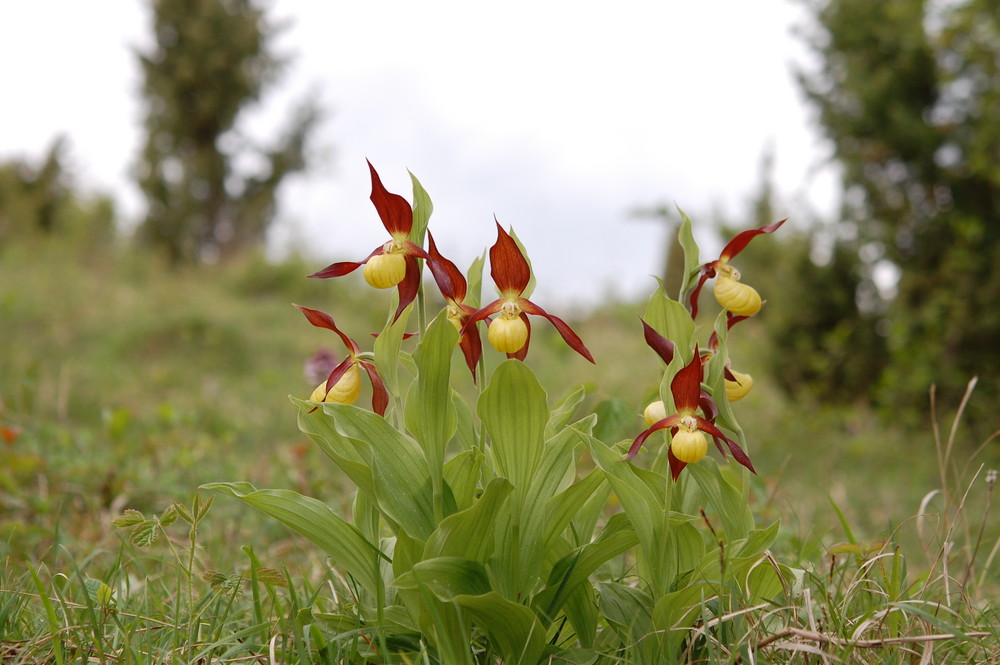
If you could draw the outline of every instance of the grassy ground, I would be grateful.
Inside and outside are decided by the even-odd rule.
[[[293,261],[275,266],[253,257],[225,266],[173,272],[150,257],[113,251],[85,254],[57,242],[39,241],[0,252],[0,565],[0,662],[143,662],[156,652],[165,663],[245,658],[245,644],[271,645],[281,662],[345,658],[311,643],[300,613],[335,605],[345,583],[285,529],[228,499],[215,502],[194,533],[193,559],[185,553],[193,531],[183,518],[167,526],[156,543],[132,542],[111,523],[128,508],[159,516],[175,501],[189,505],[199,484],[220,480],[249,480],[259,487],[289,487],[347,508],[350,491],[298,431],[287,394],[307,395],[312,388],[303,377],[303,363],[320,345],[341,351],[334,336],[309,326],[290,304],[294,302],[335,312],[339,324],[356,336],[381,328],[385,303],[372,307],[372,291],[352,289],[359,280],[309,281],[302,276],[320,267]],[[1000,526],[988,509],[993,489],[979,470],[1000,467],[996,443],[973,456],[978,444],[956,430],[950,455],[958,472],[941,475],[938,455],[948,448],[952,414],[940,414],[938,445],[929,415],[926,428],[907,432],[862,406],[842,407],[790,401],[769,386],[750,341],[732,351],[757,378],[754,393],[736,406],[760,474],[753,501],[762,520],[782,519],[783,527],[774,555],[810,572],[814,604],[788,605],[745,637],[762,647],[758,662],[838,662],[998,662],[996,616],[988,606],[1000,580],[994,554]],[[571,321],[599,361],[596,367],[580,361],[547,326],[536,326],[530,365],[555,397],[580,383],[591,385],[590,407],[608,399],[637,417],[622,439],[638,433],[641,412],[659,380],[659,367],[641,339],[640,304],[610,303]],[[859,646],[865,622],[881,620],[871,598],[889,595],[886,575],[874,582],[881,555],[907,564],[913,585],[893,592],[922,609],[894,629],[899,641]],[[931,648],[927,635],[947,633],[954,627],[993,634]],[[236,576],[259,567],[272,572],[248,586]],[[183,597],[195,599],[198,616],[182,615]],[[841,645],[802,636],[838,634]],[[113,589],[116,611],[105,601]]]

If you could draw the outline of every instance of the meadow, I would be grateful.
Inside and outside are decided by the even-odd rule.
[[[304,538],[243,503],[198,487],[208,483],[239,480],[319,498],[344,515],[356,510],[353,485],[299,429],[289,395],[305,400],[314,387],[304,376],[304,363],[320,346],[342,351],[335,338],[306,324],[291,303],[335,311],[338,325],[354,331],[383,329],[388,300],[373,296],[357,275],[335,280],[304,279],[320,267],[295,257],[276,264],[252,255],[221,265],[175,269],[129,247],[81,248],[56,238],[40,238],[0,250],[0,663],[81,662],[437,662],[425,644],[389,645],[342,621],[351,614],[351,580]],[[972,440],[956,412],[926,413],[922,428],[905,427],[864,404],[831,405],[790,398],[771,386],[755,348],[764,343],[749,321],[729,350],[756,379],[753,393],[735,405],[758,475],[749,477],[748,504],[759,528],[781,521],[766,556],[797,575],[797,584],[761,601],[696,616],[676,662],[931,663],[1000,662],[998,614],[1000,523],[990,509],[999,456],[996,441]],[[582,384],[578,413],[598,413],[599,440],[633,439],[642,429],[642,408],[657,395],[661,374],[642,338],[643,302],[606,302],[585,311],[559,312],[586,342],[597,364],[584,363],[548,325],[535,325],[528,364],[554,404]],[[550,662],[646,662],[639,647],[573,660],[565,653]],[[713,516],[698,528],[712,540]],[[500,359],[487,356],[487,375],[500,366]],[[367,387],[358,404],[372,399]]]

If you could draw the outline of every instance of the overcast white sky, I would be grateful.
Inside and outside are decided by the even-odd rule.
[[[538,274],[538,294],[577,301],[612,293],[637,296],[648,292],[661,265],[665,236],[661,225],[629,217],[633,207],[675,203],[707,227],[712,209],[738,213],[758,182],[761,152],[769,145],[776,152],[775,176],[786,206],[780,214],[806,218],[809,207],[829,208],[833,189],[829,174],[814,175],[825,153],[792,78],[792,64],[803,62],[807,52],[789,31],[801,18],[798,4],[783,0],[697,2],[621,0],[614,2],[519,0],[491,3],[450,0],[337,1],[271,0],[275,15],[292,20],[278,47],[296,56],[280,89],[251,118],[248,131],[264,139],[280,125],[281,117],[301,95],[316,95],[329,112],[316,138],[317,168],[284,191],[278,237],[294,237],[316,257],[317,269],[335,260],[361,258],[386,237],[370,203],[366,157],[374,163],[387,187],[410,198],[409,168],[435,201],[431,227],[442,251],[463,267],[495,239],[493,215],[523,238]],[[150,16],[140,0],[88,3],[75,0],[37,0],[0,5],[0,89],[4,90],[0,158],[40,156],[57,133],[69,136],[71,161],[82,183],[114,192],[126,217],[139,218],[143,205],[128,173],[140,142],[139,76],[129,47],[146,43]]]

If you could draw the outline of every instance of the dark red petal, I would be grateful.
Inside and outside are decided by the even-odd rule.
[[[491,275],[501,294],[509,298],[519,297],[530,281],[530,267],[517,244],[509,234],[496,222],[498,237],[496,242],[490,249]]]
[[[521,298],[518,303],[523,312],[534,315],[544,316],[554,326],[568,345],[590,362],[596,364],[591,354],[582,341],[570,327],[561,319],[546,312],[540,307],[528,300]]]
[[[399,195],[390,193],[386,190],[373,166],[368,162],[371,174],[372,186],[371,200],[375,207],[385,227],[393,237],[406,236],[410,233],[412,225],[412,210],[406,199]]]
[[[344,343],[353,354],[358,354],[360,350],[356,343],[339,329],[330,315],[323,311],[297,305],[293,305],[303,313],[312,325],[330,330],[338,334]]]
[[[702,266],[700,272],[699,280],[689,297],[689,301],[692,319],[696,319],[698,311],[698,301],[700,294],[702,288],[707,279],[714,277],[718,261],[707,263]]]
[[[776,223],[745,231],[740,233],[731,240],[724,248],[720,256],[720,260],[728,261],[742,251],[751,240],[758,235],[765,233],[771,233],[775,231],[787,221],[787,218]]]
[[[757,474],[746,452],[734,441],[728,437],[717,427],[713,424],[703,419],[696,416],[698,424],[698,429],[722,440],[725,441],[735,460],[755,474]]]
[[[404,309],[415,300],[420,286],[420,270],[415,258],[406,254],[405,259],[406,269],[403,281],[398,285],[399,303],[393,319],[393,324],[398,319]]]
[[[696,344],[692,359],[688,364],[677,372],[671,382],[671,390],[678,412],[687,415],[693,414],[698,407],[701,394],[702,368],[699,350]]]
[[[471,326],[487,317],[500,311],[503,304],[508,299],[504,298],[500,298],[477,310],[470,314],[461,331],[460,334],[464,335]]]
[[[645,441],[651,434],[657,431],[674,427],[679,423],[681,416],[677,414],[674,414],[658,421],[654,423],[648,428],[638,435],[631,445],[625,460],[629,460],[634,458]]]
[[[465,277],[457,268],[454,263],[441,255],[437,249],[432,234],[428,230],[428,253],[430,258],[428,266],[443,297],[458,304],[462,303],[466,294],[467,286]]]
[[[718,415],[718,409],[711,397],[707,392],[701,391],[699,402],[699,406],[708,421],[714,423]]]
[[[350,273],[366,263],[374,256],[382,253],[383,249],[382,244],[374,250],[361,262],[341,262],[332,264],[320,271],[307,275],[308,278],[332,278],[342,276]]]
[[[331,371],[326,381],[325,390],[328,392],[337,384],[351,366],[355,364],[355,358],[348,356]]]
[[[466,329],[460,338],[459,344],[465,358],[467,366],[472,374],[474,383],[476,380],[476,369],[482,353],[482,344],[478,326],[474,325]]]
[[[673,359],[675,352],[675,345],[655,330],[648,324],[644,320],[640,319],[643,325],[645,341],[661,358],[668,365]]]
[[[672,449],[668,449],[668,459],[670,466],[672,479],[676,481],[679,475],[687,463],[676,458],[673,453]]]
[[[407,240],[404,243],[404,252],[409,255],[421,258],[429,261],[431,257],[429,255],[425,250],[411,241]]]
[[[384,383],[378,373],[374,364],[368,361],[363,361],[359,360],[358,362],[367,373],[372,384],[373,389],[372,406],[374,412],[381,416],[384,416],[389,402],[389,395]]]
[[[514,358],[523,362],[526,358],[530,344],[531,330],[531,325],[526,314],[523,312],[518,316],[525,324],[527,334],[524,345],[516,352],[507,354],[508,359]]]

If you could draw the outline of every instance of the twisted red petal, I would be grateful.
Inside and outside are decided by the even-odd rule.
[[[661,358],[668,365],[673,359],[675,352],[675,344],[660,334],[648,324],[644,320],[640,319],[643,325],[645,341]]]
[[[562,319],[548,313],[540,307],[528,300],[520,297],[517,302],[523,311],[529,314],[543,316],[553,325],[570,347],[590,362],[596,364],[590,352],[579,337],[576,334]]]
[[[678,412],[687,415],[693,415],[699,404],[701,394],[702,368],[699,350],[696,344],[692,359],[686,366],[680,369],[671,381],[671,390]]]
[[[676,481],[679,475],[687,463],[680,460],[672,453],[672,448],[668,448],[668,459],[671,471],[672,480]]]
[[[503,304],[508,298],[499,298],[471,314],[459,334],[465,335],[468,329],[477,322],[486,319],[487,317],[500,311]]]
[[[356,363],[355,358],[348,356],[331,371],[326,381],[325,389],[327,393],[334,387],[345,374],[350,367]]]
[[[626,461],[634,458],[645,441],[652,433],[661,430],[674,427],[680,422],[681,416],[678,414],[673,414],[654,423],[635,438],[625,458]]]
[[[695,418],[698,423],[698,429],[726,442],[727,445],[734,458],[738,462],[752,472],[756,473],[751,461],[745,451],[734,441],[725,435],[718,427],[704,419],[696,416]]]
[[[482,354],[482,343],[478,327],[474,325],[461,335],[459,344],[471,373],[475,384],[476,378],[476,371],[477,365]]]
[[[691,293],[689,301],[692,319],[696,319],[698,311],[698,301],[702,287],[707,280],[715,276],[715,272],[719,262],[714,261],[705,264],[701,267],[700,272],[699,281]]]
[[[442,295],[447,299],[459,304],[463,303],[467,290],[467,283],[465,277],[458,269],[453,262],[442,256],[437,249],[432,234],[428,230],[428,253],[430,258],[428,265]]]
[[[518,298],[530,281],[530,266],[517,244],[509,234],[496,222],[498,237],[496,242],[490,249],[491,275],[501,294],[508,298]]]
[[[384,417],[389,401],[389,395],[384,383],[378,373],[374,364],[368,361],[362,360],[357,361],[368,375],[373,387],[372,406],[373,411],[379,415]]]
[[[340,262],[332,264],[324,269],[309,275],[306,277],[324,279],[342,276],[350,273],[366,263],[374,256],[383,253],[383,246],[381,245],[374,250],[361,262]]]
[[[357,344],[337,327],[333,319],[330,315],[323,311],[297,305],[295,306],[302,312],[310,323],[314,326],[331,330],[339,335],[345,345],[354,355],[358,354],[360,350]]]
[[[766,225],[755,229],[744,231],[735,236],[724,248],[720,256],[720,260],[724,261],[728,261],[742,251],[751,240],[758,235],[765,233],[772,233],[782,226],[787,220],[787,218],[770,225]]]
[[[415,258],[411,255],[407,254],[405,258],[406,269],[404,278],[397,287],[399,298],[399,303],[393,319],[393,324],[398,319],[404,309],[415,300],[420,286],[420,270]]]
[[[410,232],[412,225],[412,210],[406,199],[399,195],[391,193],[386,190],[373,166],[368,162],[371,175],[372,191],[370,198],[376,209],[384,226],[393,237],[407,236]]]

